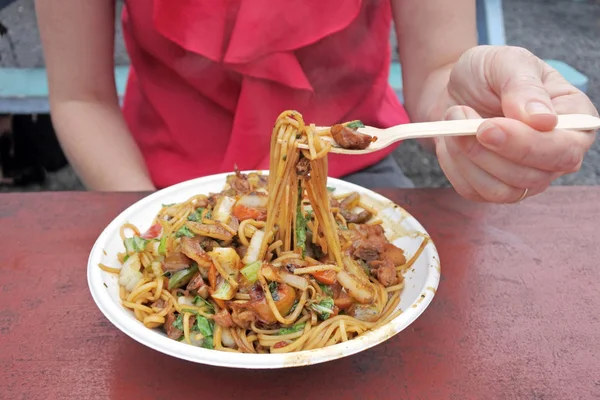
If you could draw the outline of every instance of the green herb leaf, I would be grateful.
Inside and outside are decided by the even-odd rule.
[[[355,130],[359,128],[364,128],[365,126],[362,121],[358,120],[354,121],[353,121],[347,124],[346,127]]]
[[[123,259],[123,262],[126,262],[130,257],[130,255],[128,254],[126,254]]]
[[[336,189],[335,187],[331,187],[327,186],[327,190],[330,192],[334,192]]]
[[[296,237],[296,243],[298,247],[302,248],[304,257],[306,242],[306,238],[307,222],[302,212],[302,189],[301,182],[299,179],[298,184],[298,199],[296,217],[296,225],[295,229]]]
[[[165,235],[162,238],[161,236],[158,252],[160,255],[165,255],[166,253],[167,236]]]
[[[330,297],[333,297],[333,293],[330,285],[319,283],[319,285],[324,294]]]
[[[202,213],[204,212],[205,208],[197,208],[194,212],[189,215],[187,219],[190,221],[197,222],[201,222],[202,218]]]
[[[256,261],[247,265],[239,271],[244,275],[248,282],[252,284],[256,282],[258,278],[257,274],[262,265],[262,261]]]
[[[210,337],[205,337],[202,343],[201,347],[203,348],[210,349],[214,349],[213,338],[212,336],[208,336]]]
[[[170,207],[176,204],[174,203],[171,203],[167,204],[162,204],[162,206],[163,208]]]
[[[176,237],[186,236],[189,237],[193,237],[195,236],[193,232],[190,231],[188,227],[184,225],[176,232]]]
[[[180,287],[188,283],[189,281],[198,270],[197,264],[193,264],[192,266],[186,269],[180,270],[173,273],[169,279],[168,288],[169,290]]]
[[[279,299],[278,288],[278,283],[274,281],[269,283],[269,290],[274,301],[278,301],[280,298]]]
[[[285,335],[298,332],[304,329],[305,325],[305,323],[299,323],[301,324],[292,325],[294,326],[279,329],[278,335]]]
[[[213,298],[224,300],[228,300],[232,298],[234,295],[232,288],[228,280],[222,280],[217,286],[215,291],[212,295]]]
[[[196,324],[195,324],[197,329],[205,338],[213,335],[213,326],[214,322],[210,321],[206,318],[200,315],[196,317]]]
[[[138,253],[144,251],[146,246],[149,241],[146,239],[142,238],[138,236],[133,236],[133,237],[125,239],[124,243],[127,253]]]
[[[179,330],[183,331],[184,330],[183,323],[183,316],[180,314],[179,313],[177,317],[175,320],[172,324],[172,327]]]
[[[199,296],[196,296],[193,301],[194,304],[199,307],[204,307],[208,308],[214,315],[215,310],[214,306],[209,302],[203,298]]]
[[[324,320],[328,319],[333,312],[334,302],[331,297],[326,297],[319,302],[310,304],[308,307],[317,313],[320,319]]]

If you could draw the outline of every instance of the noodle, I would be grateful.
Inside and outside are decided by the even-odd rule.
[[[100,262],[99,266],[102,270],[109,273],[113,273],[118,274],[120,271],[120,269],[116,268],[109,267],[101,263]]]
[[[301,274],[311,274],[315,272],[318,272],[332,270],[336,272],[340,272],[341,268],[335,265],[329,265],[323,264],[325,265],[318,265],[302,268],[298,268],[294,270],[294,274],[298,275]]]
[[[384,325],[402,313],[397,309],[404,286],[402,272],[411,267],[429,241],[427,237],[412,258],[397,265],[379,249],[393,247],[383,235],[382,220],[373,218],[378,212],[355,194],[351,201],[342,202],[350,193],[333,196],[327,188],[328,164],[327,156],[332,146],[330,129],[317,131],[313,124],[307,125],[297,111],[284,111],[276,120],[271,139],[269,175],[235,173],[227,177],[227,184],[221,193],[193,196],[184,202],[162,206],[154,218],[152,227],[142,235],[137,227],[127,222],[118,231],[126,251],[116,254],[122,269],[100,264],[101,270],[119,275],[119,295],[123,305],[148,329],[162,328],[170,338],[196,346],[223,351],[247,353],[282,353],[314,349],[348,341],[368,331]],[[355,222],[349,203],[368,212],[369,220],[361,224]]]

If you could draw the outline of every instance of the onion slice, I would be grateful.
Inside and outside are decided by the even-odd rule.
[[[365,304],[369,304],[373,302],[375,297],[372,288],[369,284],[365,284],[360,282],[344,270],[337,273],[337,278],[339,282],[346,290],[348,294],[353,298],[360,303]]]
[[[304,290],[308,289],[309,283],[307,279],[302,276],[295,275],[286,272],[280,271],[279,275],[282,282],[288,284],[288,285],[300,290]]]

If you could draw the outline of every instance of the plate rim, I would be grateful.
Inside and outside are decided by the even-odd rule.
[[[115,303],[106,289],[96,258],[101,258],[104,251],[102,247],[109,240],[108,233],[120,227],[129,214],[133,214],[159,198],[183,190],[202,186],[206,181],[217,180],[225,181],[226,176],[231,175],[233,171],[191,179],[156,191],[131,204],[117,215],[102,231],[95,241],[88,256],[87,275],[88,287],[95,304],[104,316],[118,329],[130,338],[141,344],[166,355],[196,363],[222,367],[250,369],[273,369],[314,365],[342,358],[367,350],[388,340],[399,333],[419,318],[434,298],[440,282],[441,268],[440,257],[434,242],[431,238],[420,257],[427,255],[427,263],[436,262],[438,267],[429,266],[425,281],[420,291],[424,293],[429,290],[432,295],[427,295],[413,303],[398,316],[386,324],[349,341],[323,348],[282,354],[258,354],[234,353],[200,348],[177,342],[144,327],[133,317],[125,319],[116,316],[126,311],[124,307]],[[419,221],[401,206],[375,191],[363,187],[337,178],[327,177],[328,184],[344,186],[344,189],[365,192],[375,201],[388,202],[397,206],[417,229],[429,234]],[[259,172],[268,175],[269,171],[259,170],[242,171],[242,173]],[[143,332],[140,328],[147,330],[147,334]]]

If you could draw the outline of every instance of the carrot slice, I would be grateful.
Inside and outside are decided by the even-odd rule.
[[[217,280],[217,273],[216,268],[213,263],[211,265],[208,272],[208,278],[211,290],[215,291]]]
[[[312,273],[312,276],[319,282],[327,285],[331,285],[335,283],[336,281],[336,272],[333,270],[324,270],[326,271],[321,271]]]

